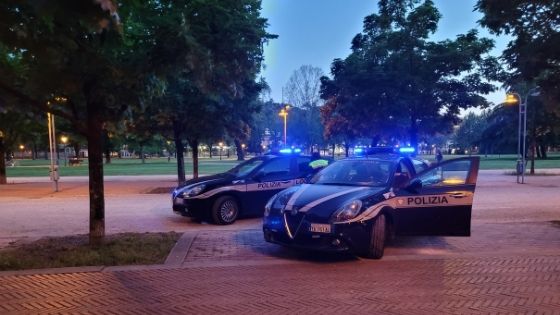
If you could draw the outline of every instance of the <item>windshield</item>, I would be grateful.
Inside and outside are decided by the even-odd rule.
[[[333,185],[380,186],[386,186],[388,183],[391,171],[394,163],[390,161],[385,161],[373,159],[369,160],[344,160],[335,162],[314,176],[310,183],[318,184]]]
[[[254,158],[239,164],[233,168],[228,171],[227,172],[227,173],[235,175],[237,177],[241,177],[245,176],[250,173],[263,163],[263,159],[261,158]]]

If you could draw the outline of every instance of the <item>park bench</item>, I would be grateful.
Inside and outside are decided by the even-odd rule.
[[[79,158],[75,157],[71,158],[70,157],[69,162],[68,160],[70,166],[79,166],[81,164],[83,160]]]

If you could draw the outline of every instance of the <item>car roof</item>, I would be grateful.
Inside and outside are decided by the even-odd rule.
[[[385,153],[383,154],[373,154],[365,156],[359,156],[349,157],[342,160],[373,160],[394,161],[398,161],[408,157],[397,154],[393,154]]]

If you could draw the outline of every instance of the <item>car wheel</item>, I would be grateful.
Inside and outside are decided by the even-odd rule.
[[[384,214],[380,214],[376,219],[372,226],[370,242],[367,254],[367,258],[379,259],[383,256],[387,232],[386,229],[387,225],[386,224],[386,218]]]
[[[223,225],[232,224],[237,218],[239,214],[239,207],[237,201],[233,197],[227,196],[222,196],[216,200],[213,206],[212,211],[212,216],[213,220],[216,224]]]

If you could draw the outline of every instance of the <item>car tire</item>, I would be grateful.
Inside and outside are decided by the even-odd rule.
[[[370,242],[366,258],[379,259],[383,257],[387,233],[386,229],[387,227],[385,214],[380,214],[375,220],[372,226]]]
[[[214,203],[212,210],[212,218],[215,224],[226,225],[231,224],[235,222],[239,215],[239,207],[236,199],[230,196],[222,196],[217,199]]]

